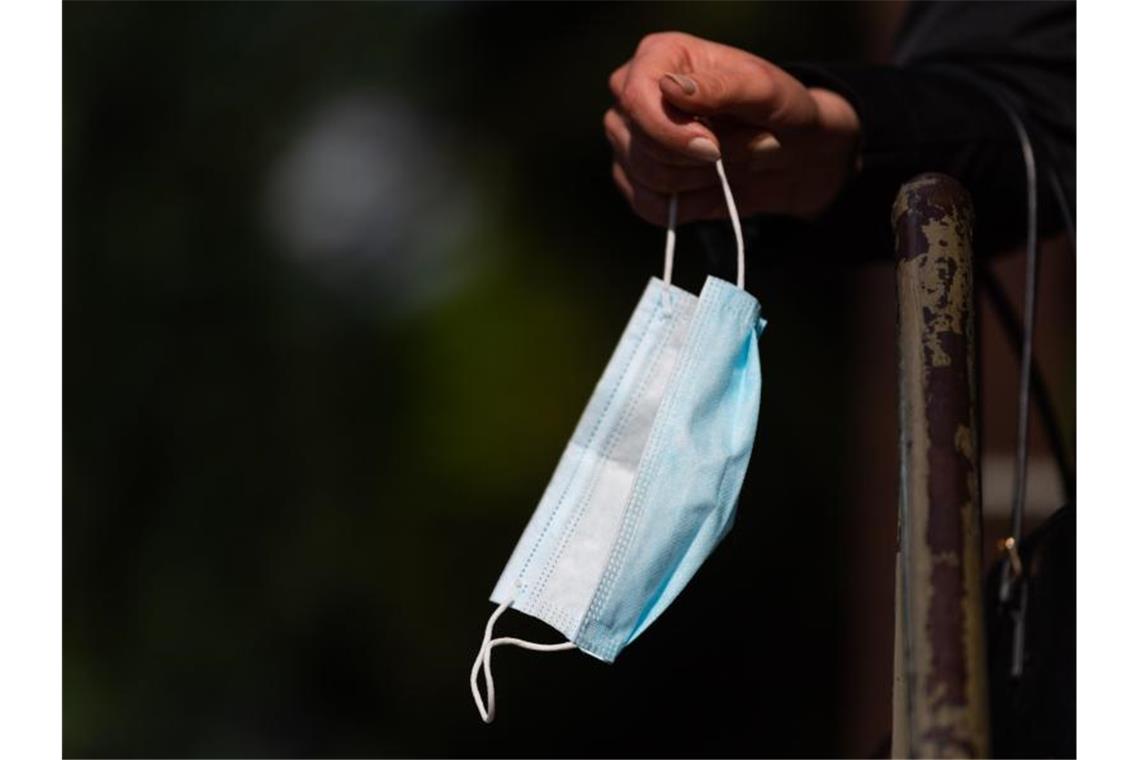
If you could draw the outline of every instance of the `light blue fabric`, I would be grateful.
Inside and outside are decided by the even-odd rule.
[[[678,595],[733,524],[737,499],[753,447],[760,401],[761,380],[757,342],[765,324],[755,297],[727,282],[709,276],[698,299],[680,288],[651,280],[593,394],[546,491],[493,592],[492,599],[548,622],[585,652],[608,662],[646,629]]]
[[[491,596],[496,603],[513,598],[512,607],[550,623],[570,639],[579,627],[606,565],[648,436],[685,338],[698,299],[690,293],[652,277],[582,415],[547,488]]]
[[[572,640],[584,651],[609,662],[658,618],[690,580],[733,525],[737,501],[751,454],[756,433],[761,389],[758,337],[765,327],[756,298],[724,280],[707,278],[671,388],[657,415],[619,535],[583,626]]]

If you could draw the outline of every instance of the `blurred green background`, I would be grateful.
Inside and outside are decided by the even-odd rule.
[[[64,10],[65,397],[64,750],[68,756],[829,755],[839,752],[843,561],[836,523],[843,491],[842,437],[852,406],[836,385],[852,365],[844,276],[804,260],[767,268],[756,250],[749,279],[771,325],[762,342],[764,396],[758,438],[735,530],[672,608],[611,667],[584,656],[505,652],[496,659],[501,718],[484,727],[471,704],[466,677],[491,606],[487,599],[647,278],[660,270],[663,234],[636,219],[611,185],[601,117],[609,101],[605,80],[648,32],[677,28],[783,60],[863,55],[866,22],[855,4],[66,3]],[[732,253],[690,230],[680,236],[678,280],[696,290],[706,272],[731,272]],[[548,640],[552,632],[527,618],[507,615],[502,630]]]

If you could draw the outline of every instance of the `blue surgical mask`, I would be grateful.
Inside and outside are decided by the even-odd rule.
[[[757,342],[765,324],[757,300],[743,290],[744,258],[740,224],[721,162],[716,162],[737,242],[737,284],[708,276],[699,297],[670,284],[675,236],[676,198],[671,201],[663,279],[651,278],[556,468],[550,482],[490,597],[499,607],[491,614],[471,675],[471,689],[481,716],[489,723],[496,712],[490,653],[495,647],[507,644],[540,651],[579,649],[608,663],[655,621],[682,590],[733,524],[737,500],[753,447],[760,401],[761,380]],[[510,607],[546,622],[565,636],[566,642],[543,644],[492,635],[496,620]],[[481,667],[488,687],[485,707],[476,678]]]

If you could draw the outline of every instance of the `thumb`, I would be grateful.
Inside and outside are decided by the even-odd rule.
[[[792,128],[805,125],[814,117],[814,102],[802,84],[781,69],[755,61],[742,66],[684,73],[667,73],[659,79],[659,87],[666,101],[683,112],[701,116],[729,115],[750,124],[772,128]]]

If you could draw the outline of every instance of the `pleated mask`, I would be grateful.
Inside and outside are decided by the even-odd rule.
[[[498,606],[490,616],[470,677],[471,692],[485,723],[495,718],[495,694],[490,655],[497,646],[511,645],[538,651],[580,650],[609,663],[656,620],[682,590],[731,527],[755,436],[762,387],[757,340],[765,326],[757,300],[744,290],[744,248],[740,222],[721,161],[716,164],[737,244],[736,284],[708,276],[698,297],[671,283],[675,239],[676,197],[670,204],[663,277],[650,279],[583,413],[543,495],[489,598]],[[545,644],[492,635],[497,620],[509,607],[542,620],[564,635],[567,641]],[[477,683],[482,669],[488,695],[485,703]]]

